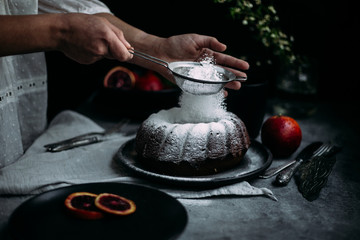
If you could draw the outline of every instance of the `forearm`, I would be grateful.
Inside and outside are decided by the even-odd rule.
[[[26,53],[50,50],[55,49],[58,43],[57,39],[59,32],[59,15],[51,14],[45,14],[43,15],[34,15],[14,16],[0,15],[0,56]]]
[[[158,37],[155,36],[147,33],[135,27],[130,25],[119,18],[111,14],[107,13],[99,13],[94,15],[100,16],[105,18],[113,24],[124,32],[124,35],[127,40],[132,46],[133,47],[139,50],[146,50],[155,43],[158,38]]]
[[[68,34],[66,31],[66,14],[43,14],[39,15],[34,15],[14,16],[0,15],[0,56],[19,54],[42,51],[53,50],[63,50],[58,48],[60,47],[64,33]],[[104,17],[116,27],[122,30],[127,41],[136,49],[144,51],[150,54],[157,55],[158,43],[160,38],[146,33],[130,25],[118,18],[108,13],[94,14],[99,17]],[[139,65],[145,65],[148,63],[144,62]]]
[[[101,13],[97,14],[94,14],[105,18],[115,26],[123,31],[124,35],[126,39],[131,45],[135,49],[146,53],[153,56],[160,58],[165,58],[164,60],[167,60],[166,57],[163,52],[163,48],[162,43],[163,45],[165,39],[145,32],[135,27],[128,24],[117,17],[111,14],[105,13]],[[138,57],[133,57],[129,62],[143,67],[157,71],[161,73],[165,70],[162,66],[151,62]]]

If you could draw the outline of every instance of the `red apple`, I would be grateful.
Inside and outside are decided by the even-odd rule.
[[[264,123],[261,130],[261,139],[263,144],[269,148],[269,149],[275,157],[287,157],[294,153],[300,145],[302,138],[302,134],[301,129],[299,125],[293,118],[287,116],[277,115],[268,118]]]
[[[163,83],[162,82],[160,78],[152,71],[148,71],[146,74],[138,78],[135,84],[135,88],[139,90],[150,91],[159,91],[164,89]]]

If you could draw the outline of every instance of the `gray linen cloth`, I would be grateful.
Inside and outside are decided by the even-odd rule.
[[[76,184],[96,182],[124,182],[144,185],[162,190],[172,196],[178,198],[200,198],[224,195],[253,196],[265,196],[275,200],[277,199],[270,190],[266,188],[255,188],[245,181],[229,185],[208,190],[196,191],[170,187],[166,185],[155,184],[149,181],[133,177],[114,161],[114,157],[120,146],[134,136],[125,136],[120,133],[114,138],[98,143],[72,149],[56,153],[47,152],[43,146],[47,144],[90,132],[102,131],[105,130],[88,118],[73,111],[64,111],[55,117],[47,129],[33,144],[18,161],[4,168],[0,169],[0,195],[23,195],[36,194],[56,188]]]

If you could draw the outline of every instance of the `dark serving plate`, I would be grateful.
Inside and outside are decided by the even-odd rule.
[[[138,156],[135,150],[135,139],[131,139],[122,145],[116,155],[115,160],[120,164],[139,176],[169,184],[173,184],[185,186],[199,187],[203,187],[228,184],[241,181],[246,179],[258,176],[262,172],[269,167],[272,162],[272,155],[268,149],[260,143],[254,140],[253,139],[251,145],[240,164],[231,169],[211,175],[185,177],[168,175],[154,172],[146,168],[141,162],[137,160]]]
[[[168,195],[158,190],[142,186],[132,184],[116,183],[90,183],[61,188],[43,193],[28,200],[19,206],[10,217],[9,224],[11,239],[20,240],[31,239],[42,240],[57,239],[62,240],[66,239],[70,240],[74,239],[78,240],[85,239],[90,240],[94,239],[98,240],[103,239],[169,239],[174,238],[180,234],[185,228],[187,221],[187,214],[185,209],[180,202]],[[83,191],[97,194],[106,192],[120,195],[125,197],[134,201],[137,207],[136,211],[133,214],[125,216],[107,216],[101,219],[95,220],[84,220],[73,217],[68,214],[64,205],[64,201],[69,194]]]

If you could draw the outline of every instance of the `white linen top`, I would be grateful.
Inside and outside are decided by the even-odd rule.
[[[0,168],[4,167],[16,161],[26,150],[31,144],[45,129],[47,125],[46,113],[47,109],[47,77],[45,57],[43,53],[33,53],[29,54],[0,57]],[[110,12],[107,6],[97,0],[0,0],[0,15],[23,15],[43,13],[78,12],[92,14],[102,12]]]

